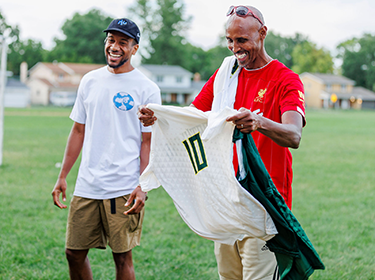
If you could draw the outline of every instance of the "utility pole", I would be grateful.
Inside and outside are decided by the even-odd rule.
[[[3,146],[4,126],[4,96],[6,80],[6,76],[7,54],[7,47],[8,47],[5,36],[1,36],[1,56],[0,77],[0,166],[2,166],[3,154]]]

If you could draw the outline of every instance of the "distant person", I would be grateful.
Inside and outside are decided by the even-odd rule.
[[[65,202],[67,185],[66,178],[82,149],[82,157],[73,197],[70,204],[66,237],[66,253],[71,279],[93,279],[92,273],[87,255],[90,248],[106,248],[107,244],[111,247],[116,268],[116,279],[136,279],[132,258],[132,249],[140,243],[142,225],[146,195],[139,186],[139,176],[148,164],[150,147],[151,129],[143,126],[138,120],[137,111],[139,105],[149,103],[161,103],[159,87],[131,65],[131,57],[136,54],[139,47],[140,31],[134,22],[125,18],[113,20],[105,31],[107,35],[104,48],[107,66],[90,72],[83,77],[79,86],[77,98],[70,116],[74,123],[68,139],[61,170],[52,193],[54,204],[62,209],[68,207],[60,202],[60,193]]]
[[[233,122],[242,133],[251,133],[261,157],[273,181],[289,208],[292,206],[292,156],[288,148],[299,148],[303,128],[305,121],[304,90],[298,75],[276,60],[270,57],[265,51],[264,44],[267,32],[263,16],[259,10],[250,6],[231,6],[227,14],[226,35],[228,48],[235,55],[225,59],[222,65],[209,80],[191,104],[202,111],[218,111],[227,106],[237,109],[239,113],[226,120]],[[267,247],[264,241],[252,237],[237,242],[232,246],[219,243],[215,243],[215,253],[218,265],[219,275],[222,280],[237,279],[246,279],[250,280],[259,279],[265,280],[278,279],[277,264],[275,256]],[[138,116],[144,125],[152,125],[156,120],[151,110],[141,106]],[[233,165],[236,173],[240,180],[243,163],[237,159],[238,144],[234,151]]]

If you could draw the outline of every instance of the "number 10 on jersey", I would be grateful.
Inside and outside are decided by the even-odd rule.
[[[184,145],[188,154],[195,173],[196,174],[208,166],[205,152],[203,144],[200,135],[199,131],[198,133],[190,137],[182,142]]]

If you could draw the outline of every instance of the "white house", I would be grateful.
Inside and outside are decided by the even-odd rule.
[[[61,106],[70,106],[74,104],[80,80],[83,76],[85,74],[92,70],[100,68],[105,65],[97,64],[67,63],[56,62],[52,63],[45,63],[39,62],[28,71],[29,75],[28,79],[24,69],[21,64],[21,77],[25,77],[26,83],[31,88],[31,103],[37,105],[46,105],[51,104]]]
[[[14,78],[7,78],[4,95],[4,107],[24,108],[29,106],[30,104],[30,88],[28,87],[23,83],[19,80]]]
[[[161,91],[162,99],[163,103],[168,103],[184,105],[190,104],[193,99],[199,92],[205,83],[199,79],[197,75],[194,75],[190,72],[180,66],[172,65],[155,65],[143,64],[138,67],[138,69],[158,85]]]

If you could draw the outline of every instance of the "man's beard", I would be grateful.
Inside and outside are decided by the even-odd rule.
[[[119,68],[120,67],[126,63],[129,59],[130,58],[126,58],[121,61],[116,65],[115,66],[111,66],[108,62],[108,60],[106,57],[107,63],[107,65],[112,68],[115,69]]]

